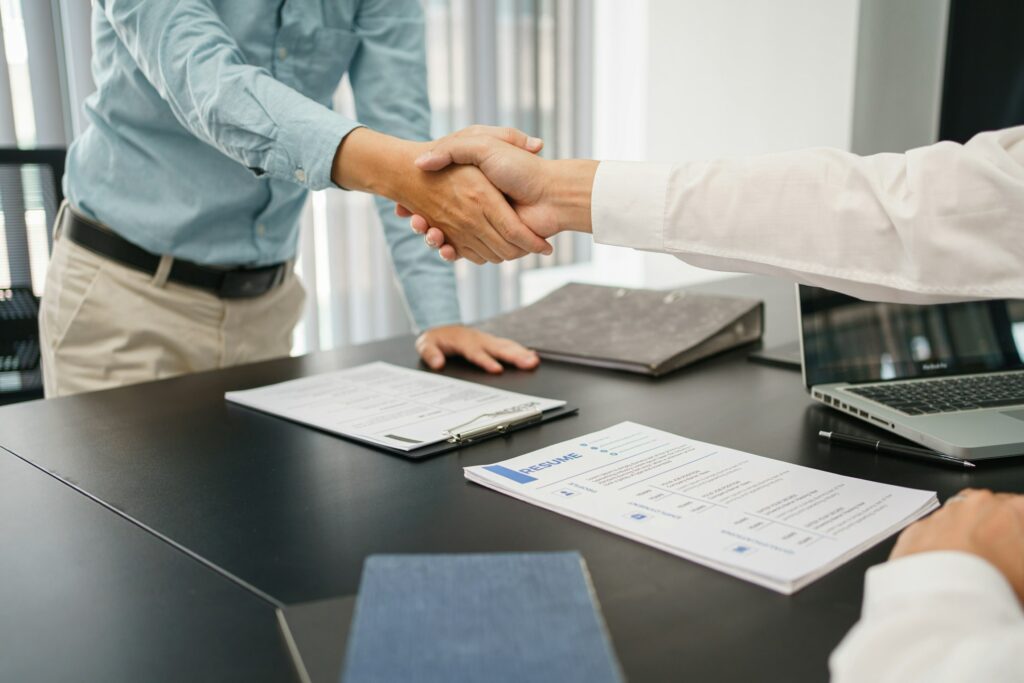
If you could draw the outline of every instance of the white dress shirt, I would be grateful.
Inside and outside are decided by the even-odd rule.
[[[972,554],[945,551],[911,555],[870,568],[866,576],[861,621],[852,629],[829,659],[833,683],[908,683],[926,680],[930,683],[965,683],[974,681],[996,683],[1024,681],[1024,612],[1008,582],[993,565]]]
[[[669,253],[700,267],[781,276],[872,300],[931,303],[973,298],[1024,298],[1024,126],[977,135],[965,145],[944,142],[898,154],[861,157],[833,149],[815,149],[762,156],[664,165],[604,161],[598,168],[592,194],[593,235],[598,243]],[[932,551],[873,567],[866,576],[862,617],[833,654],[830,663],[834,682],[934,681],[1024,681],[1024,613],[1008,582],[994,567],[974,555]]]
[[[815,149],[751,157],[667,165],[605,161],[598,166],[592,193],[592,222],[595,242],[669,253],[703,268],[779,275],[866,299],[919,303],[930,303],[970,298],[1024,298],[1024,130],[1023,126],[978,135],[964,145],[944,142],[898,154],[861,157],[834,149]]]

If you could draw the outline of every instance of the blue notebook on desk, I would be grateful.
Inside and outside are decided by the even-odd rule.
[[[552,553],[437,555],[382,555],[370,557],[365,564],[350,634],[342,680],[346,683],[405,681],[452,683],[457,681],[591,683],[621,683],[622,679],[583,559],[577,552]]]

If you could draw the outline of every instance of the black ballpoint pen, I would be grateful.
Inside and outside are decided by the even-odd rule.
[[[896,444],[828,431],[819,431],[819,436],[827,441],[841,445],[874,451],[878,453],[928,461],[950,465],[962,468],[974,468],[975,464],[971,462],[944,454],[926,449]]]

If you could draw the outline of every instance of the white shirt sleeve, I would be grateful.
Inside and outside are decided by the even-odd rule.
[[[684,163],[676,166],[623,162],[602,162],[597,170],[592,193],[593,239],[601,243],[669,253],[700,267],[783,276],[866,299],[926,303],[977,298],[1024,298],[1024,126],[977,135],[964,145],[943,142],[904,153],[863,157],[833,149],[813,149],[753,157]]]
[[[874,567],[867,572],[862,618],[833,653],[830,662],[833,683],[873,682],[888,683],[985,681],[989,683],[1024,681],[1024,614],[1016,596],[1003,575],[990,564],[976,556],[958,552],[943,551],[912,555]]]

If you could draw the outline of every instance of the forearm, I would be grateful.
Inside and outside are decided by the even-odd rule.
[[[545,166],[545,200],[555,208],[558,224],[558,231],[575,231],[588,233],[592,232],[592,198],[594,179],[600,162],[590,160],[575,159],[547,162]]]
[[[1019,227],[1024,217],[1024,127],[977,136],[965,146],[943,143],[909,152],[861,157],[837,150],[815,149],[756,157],[693,162],[673,167],[642,164],[603,163],[594,182],[593,214],[595,241],[671,253],[698,266],[779,275],[869,299],[926,303],[972,298],[1024,298],[1024,247]]]
[[[347,189],[366,192],[400,202],[408,199],[409,190],[423,173],[414,166],[414,159],[428,149],[428,144],[403,140],[365,128],[359,128],[351,132],[338,146],[332,168],[332,177],[336,185]]]

